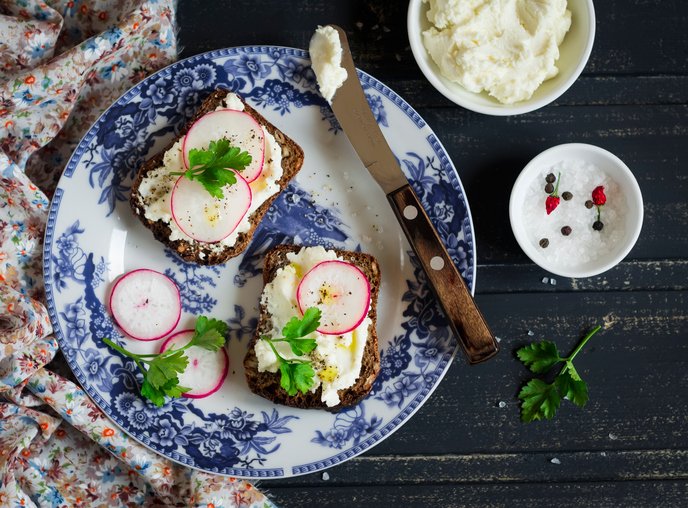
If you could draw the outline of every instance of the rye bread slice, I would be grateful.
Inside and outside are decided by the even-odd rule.
[[[329,407],[321,400],[322,390],[320,386],[315,392],[299,393],[291,397],[280,385],[280,373],[258,372],[258,362],[255,352],[255,345],[260,336],[269,333],[272,329],[272,321],[264,306],[261,303],[259,320],[256,332],[249,344],[244,363],[246,378],[251,391],[276,403],[304,409],[325,409],[335,413],[342,409],[356,404],[369,393],[380,370],[380,356],[376,331],[377,303],[381,280],[380,269],[376,259],[368,254],[339,250],[335,250],[336,254],[361,269],[369,280],[371,288],[371,303],[369,313],[372,322],[368,331],[368,336],[364,350],[361,371],[353,386],[339,391],[340,402],[337,406]],[[301,246],[281,245],[270,251],[265,258],[263,273],[264,286],[273,279],[280,268],[288,265],[287,252],[300,252]]]
[[[130,203],[133,212],[147,228],[151,230],[155,238],[166,245],[186,261],[204,265],[213,265],[222,263],[242,253],[249,244],[255,230],[272,203],[303,166],[304,153],[300,146],[272,124],[242,99],[246,113],[248,113],[274,137],[282,149],[282,160],[283,174],[278,182],[280,190],[267,199],[264,203],[249,216],[251,226],[249,230],[239,234],[234,245],[218,251],[209,246],[214,245],[190,240],[170,240],[171,228],[163,220],[151,221],[145,217],[145,203],[139,192],[139,187],[144,177],[150,172],[162,166],[164,155],[179,139],[185,135],[191,125],[202,116],[216,109],[229,92],[221,88],[211,93],[203,102],[193,117],[181,132],[179,137],[171,141],[169,145],[142,165],[139,169],[132,185]]]

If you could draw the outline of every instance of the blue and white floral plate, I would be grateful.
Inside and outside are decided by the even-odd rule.
[[[164,456],[197,469],[241,477],[286,477],[322,470],[362,453],[395,431],[426,401],[447,370],[458,347],[433,299],[384,195],[365,170],[317,89],[305,50],[259,46],[220,50],[182,60],[139,83],[109,108],[83,138],[65,170],[51,205],[45,242],[44,263],[49,310],[62,351],[86,392],[127,433]],[[262,281],[259,275],[264,252],[281,243],[315,244],[368,252],[377,257],[383,270],[378,319],[382,368],[371,394],[357,406],[338,414],[280,407],[249,392],[241,364],[256,323]],[[131,213],[127,199],[131,180],[140,164],[166,145],[193,113],[205,96],[218,86],[239,92],[249,103],[303,147],[306,161],[300,173],[269,211],[244,255],[216,268],[185,263],[158,243]],[[183,302],[183,315],[178,328],[191,328],[198,313],[227,320],[230,327],[230,373],[222,389],[204,400],[177,399],[158,409],[139,396],[135,365],[109,349],[100,339],[110,336],[140,352],[157,351],[159,344],[127,340],[115,329],[104,304],[108,290],[118,275],[141,266],[163,271],[180,285]],[[426,123],[403,99],[373,77],[359,71],[368,100],[385,135],[470,287],[474,286],[475,256],[470,215],[462,186],[447,153]]]

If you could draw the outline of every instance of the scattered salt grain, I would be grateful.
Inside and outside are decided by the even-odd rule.
[[[553,278],[551,278],[550,281],[550,285],[554,285],[553,286],[557,284],[557,280]]]
[[[499,337],[495,336],[495,340],[499,343],[500,343],[502,339]]]
[[[532,330],[528,330],[527,335],[529,336],[533,336],[535,335],[533,331]]]
[[[617,182],[595,165],[582,160],[572,159],[560,161],[552,166],[543,167],[541,173],[534,178],[527,192],[523,207],[522,219],[531,243],[547,261],[560,266],[577,267],[597,260],[616,248],[626,236],[627,199]],[[568,191],[574,196],[569,200],[561,199],[558,206],[548,216],[545,207],[546,194],[545,189],[545,176],[550,173],[558,175],[558,196]],[[593,230],[592,225],[597,219],[597,207],[586,208],[585,202],[591,198],[591,192],[598,186],[603,186],[607,199],[606,204],[601,207],[601,217],[604,227],[602,231]],[[571,227],[571,235],[565,236],[560,232],[564,226]],[[549,242],[547,248],[540,247],[539,243],[542,238],[547,238]]]
[[[553,458],[549,461],[553,464],[560,465],[561,463],[561,462],[558,458],[554,457],[556,458]]]
[[[326,481],[330,479],[330,477],[328,473],[327,472],[323,472],[322,475],[322,480]]]
[[[503,401],[499,401],[498,406],[500,408],[502,408],[506,407],[506,403]]]
[[[547,277],[543,277],[541,281],[543,284],[547,284],[549,282],[549,278]]]
[[[607,456],[606,452],[602,451],[601,454],[602,457],[606,457]]]
[[[612,433],[608,433],[610,434],[608,436],[610,440],[617,440],[618,438],[618,436]]]

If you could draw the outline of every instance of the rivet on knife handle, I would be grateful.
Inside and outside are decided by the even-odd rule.
[[[418,199],[410,185],[406,185],[388,194],[388,198],[401,225],[423,268],[454,333],[458,337],[470,363],[475,364],[489,359],[498,352],[498,345],[484,318],[475,303],[463,279],[456,268]]]

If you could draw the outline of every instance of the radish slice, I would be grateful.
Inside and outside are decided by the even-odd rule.
[[[117,281],[112,290],[109,301],[110,311],[115,321],[124,333],[135,339],[143,341],[151,341],[159,339],[170,333],[178,323],[181,315],[181,305],[179,289],[171,279],[163,274],[149,269],[137,269],[124,275]]]
[[[183,393],[186,398],[204,398],[216,392],[223,384],[228,372],[229,360],[227,353],[224,347],[215,352],[193,346],[183,352],[188,359],[188,364],[184,372],[178,375],[179,385],[192,388],[189,392]],[[187,344],[193,338],[194,330],[183,330],[169,337],[162,345],[160,351],[161,353],[171,347],[178,349]]]
[[[368,313],[370,301],[370,283],[362,271],[354,265],[342,261],[334,260],[319,263],[304,275],[297,289],[297,299],[301,313],[312,306],[321,309],[321,326],[316,330],[322,334],[339,335],[348,332],[358,327]]]
[[[182,149],[183,158],[185,167],[189,168],[189,153],[191,149],[208,149],[210,142],[225,138],[229,140],[231,145],[248,152],[252,158],[252,162],[240,173],[249,182],[256,180],[262,171],[265,148],[264,131],[253,117],[244,112],[226,109],[212,112],[203,116],[193,124],[183,140]]]
[[[246,180],[237,173],[237,183],[222,188],[224,198],[215,198],[197,181],[181,176],[176,182],[171,195],[171,211],[174,220],[183,233],[197,241],[208,243],[215,243],[221,241],[233,232],[247,213],[252,201],[252,192]]]

